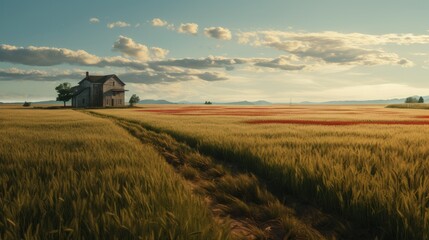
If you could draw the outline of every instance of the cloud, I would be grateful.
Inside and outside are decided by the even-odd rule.
[[[175,68],[165,68],[160,71],[150,69],[143,71],[128,71],[124,73],[119,75],[125,81],[133,83],[155,84],[160,83],[168,83],[175,82],[196,80],[213,81],[220,81],[229,79],[223,72],[212,72],[206,71],[194,70]]]
[[[335,32],[306,33],[296,32],[264,31],[258,32],[246,32],[237,34],[239,43],[255,46],[264,46],[269,47],[292,54],[308,61],[320,61],[329,64],[352,65],[399,65],[407,67],[414,65],[411,61],[407,59],[399,57],[397,53],[387,52],[373,46],[381,46],[387,44],[397,44],[401,45],[418,44],[429,44],[429,35],[396,34],[376,35],[370,35],[358,33],[353,33],[347,34]]]
[[[72,71],[52,72],[50,73],[46,71],[36,70],[26,70],[15,68],[10,68],[8,69],[0,69],[0,81],[16,80],[20,80],[43,81],[55,81],[67,79],[81,79],[84,75],[84,71]]]
[[[99,57],[82,50],[72,50],[64,48],[40,47],[28,46],[30,47],[17,47],[15,46],[2,44],[0,47],[0,62],[6,62],[15,63],[32,66],[51,66],[63,64],[104,67],[108,66],[115,67],[128,67],[142,70],[147,68],[147,64],[142,62],[120,57]]]
[[[204,31],[206,36],[222,40],[231,40],[231,32],[229,29],[221,27],[211,27],[209,28],[205,28]]]
[[[211,56],[204,58],[195,58],[173,59],[168,59],[160,61],[154,61],[148,62],[148,67],[152,69],[159,69],[160,67],[167,66],[195,69],[223,68],[228,71],[234,70],[235,67],[241,65],[252,65],[256,66],[288,71],[304,70],[307,66],[301,62],[298,58],[291,56],[281,56],[277,58],[227,58],[219,56]]]
[[[256,66],[265,67],[276,69],[291,71],[303,70],[306,66],[304,65],[296,65],[292,63],[291,62],[291,57],[287,56],[281,56],[278,58],[276,58],[272,60],[266,61],[262,61],[255,63]]]
[[[235,65],[249,64],[258,62],[259,61],[266,61],[266,59],[248,58],[227,58],[219,56],[211,56],[204,58],[194,58],[172,59],[168,59],[160,61],[156,61],[148,62],[148,66],[151,68],[156,69],[160,66],[172,66],[185,68],[198,69],[221,68],[228,70],[233,70]]]
[[[159,18],[155,18],[151,20],[151,22],[152,26],[161,27],[165,26],[169,23],[168,22]]]
[[[114,42],[113,49],[114,51],[118,51],[122,53],[123,55],[133,57],[139,60],[143,61],[147,61],[150,59],[150,55],[148,47],[145,45],[137,43],[132,39],[121,35],[118,40]]]
[[[175,27],[174,24],[168,24],[167,27],[168,30],[175,31]]]
[[[151,25],[155,27],[166,27],[168,30],[175,31],[175,27],[174,24],[170,24],[166,21],[159,18],[155,18],[151,20]]]
[[[132,39],[124,36],[119,36],[119,39],[115,42],[113,46],[113,50],[121,52],[123,55],[127,56],[132,57],[141,61],[156,60],[163,59],[168,54],[168,50],[157,47],[153,47],[149,49],[147,46],[136,42]]]
[[[107,27],[111,29],[117,27],[123,28],[124,27],[129,27],[130,25],[129,23],[121,21],[116,21],[118,22],[109,23],[108,22]]]
[[[175,68],[165,68],[161,71],[158,71],[151,69],[140,71],[128,71],[121,73],[117,73],[118,76],[125,81],[131,83],[141,83],[150,84],[174,82],[194,80],[215,81],[228,80],[227,76],[222,72],[214,72],[194,70]],[[84,70],[62,71],[51,71],[31,70],[27,70],[15,68],[10,68],[8,69],[0,69],[0,81],[28,80],[33,81],[61,81],[74,79],[77,80],[84,78]],[[101,72],[96,74],[102,74]]]
[[[180,33],[183,33],[195,35],[198,33],[198,24],[194,23],[187,23],[183,24],[183,22],[178,29],[179,34]]]
[[[228,79],[225,74],[226,73],[220,72],[206,72],[202,73],[195,75],[198,76],[200,79],[208,81],[215,81],[226,80]]]
[[[98,23],[101,21],[97,18],[93,17],[94,18],[90,18],[89,21],[91,23],[96,24],[94,23]]]
[[[92,65],[98,63],[100,60],[100,58],[87,52],[83,50],[79,50],[75,51],[63,48],[38,47],[30,46],[25,48],[2,44],[0,47],[0,61],[7,62],[18,63],[27,65],[38,66],[49,66],[56,65],[64,63],[80,65]]]
[[[152,60],[153,59],[164,59],[169,52],[170,51],[162,48],[156,47],[151,47],[150,51],[151,51]]]
[[[161,72],[163,67],[177,67],[191,69],[199,69],[222,68],[229,71],[234,69],[238,65],[242,65],[249,64],[264,67],[275,68],[281,70],[296,70],[302,67],[296,62],[300,62],[295,58],[282,56],[277,59],[267,58],[228,58],[216,56],[211,56],[204,58],[195,58],[171,59],[161,60],[168,54],[168,50],[156,47],[149,48],[145,45],[136,42],[130,38],[120,36],[113,46],[113,50],[121,52],[123,55],[136,58],[135,60],[119,56],[113,57],[100,57],[89,53],[83,50],[72,50],[64,48],[40,47],[28,46],[30,47],[19,47],[8,45],[0,45],[0,62],[4,62],[15,63],[32,66],[51,66],[65,64],[84,66],[129,68],[137,70],[142,70],[153,69]]]

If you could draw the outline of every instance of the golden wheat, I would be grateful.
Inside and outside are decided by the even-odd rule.
[[[253,125],[244,123],[250,119],[309,119],[332,120],[354,120],[358,119],[362,121],[389,120],[397,121],[404,120],[420,121],[419,117],[429,114],[424,110],[388,109],[370,106],[338,107],[343,112],[335,111],[335,106],[330,110],[324,110],[320,105],[292,111],[285,110],[284,114],[269,117],[255,116],[195,116],[148,113],[134,110],[97,110],[97,112],[139,121],[148,127],[163,131],[197,148],[202,152],[216,157],[233,161],[260,177],[267,179],[269,184],[280,192],[291,193],[324,208],[342,215],[347,218],[371,229],[381,238],[412,239],[429,239],[429,137],[429,130],[428,126],[400,125],[374,125],[330,126],[291,124],[273,124]],[[353,114],[344,114],[347,110]]]
[[[96,118],[71,110],[53,110],[7,109],[2,108],[0,114],[0,239],[223,239],[227,238],[227,229],[215,223],[204,201],[193,195],[191,190],[183,184],[183,180],[171,169],[152,147],[144,145],[108,120]]]

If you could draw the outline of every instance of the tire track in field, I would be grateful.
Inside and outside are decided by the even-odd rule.
[[[369,235],[358,236],[351,225],[342,219],[338,219],[311,206],[300,202],[292,197],[288,196],[286,201],[281,201],[270,192],[265,185],[254,175],[245,171],[240,171],[236,165],[222,161],[218,161],[208,156],[203,155],[193,148],[170,135],[150,126],[140,122],[89,111],[83,111],[93,116],[107,118],[126,130],[143,143],[152,145],[166,160],[186,181],[193,189],[195,193],[205,199],[216,220],[223,224],[227,223],[231,228],[231,234],[234,238],[243,239],[369,239]]]

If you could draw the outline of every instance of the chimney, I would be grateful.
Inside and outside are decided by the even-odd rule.
[[[89,77],[89,72],[87,70],[86,75],[86,77]]]

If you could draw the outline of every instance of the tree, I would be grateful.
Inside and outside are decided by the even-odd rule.
[[[31,102],[28,102],[26,100],[22,106],[27,107],[31,106]]]
[[[421,96],[418,101],[418,103],[424,103],[424,100],[422,96]]]
[[[139,96],[138,96],[135,94],[133,94],[130,98],[129,102],[131,106],[134,106],[134,104],[138,103],[140,100]]]
[[[73,91],[72,91],[70,83],[66,82],[57,86],[55,89],[58,93],[57,99],[55,100],[59,101],[63,101],[64,103],[64,107],[66,106],[66,102],[70,100],[73,96]]]
[[[417,103],[419,100],[417,98],[413,97],[407,97],[405,101],[405,103]]]

